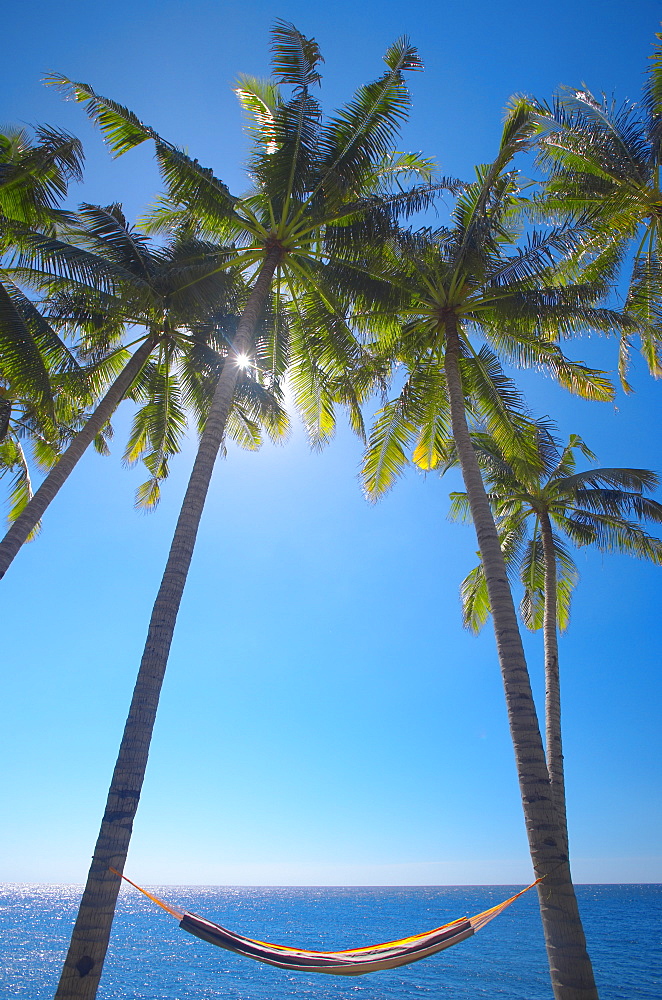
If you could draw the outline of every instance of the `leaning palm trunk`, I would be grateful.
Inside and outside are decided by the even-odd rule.
[[[121,879],[109,869],[123,871],[144,776],[160,693],[175,625],[214,464],[222,441],[240,370],[234,359],[252,351],[255,327],[266,301],[279,254],[273,250],[265,259],[238,326],[232,348],[227,357],[216,388],[181,509],[165,570],[150,621],[146,643],[92,862],[55,1000],[92,1000],[96,995],[108,944]]]
[[[7,532],[0,544],[0,578],[2,578],[20,549],[36,527],[47,508],[62,487],[90,444],[111,417],[144,366],[158,341],[158,336],[151,336],[137,349],[80,431],[45,478],[29,502]]]
[[[545,671],[545,735],[546,757],[553,799],[560,825],[567,845],[568,839],[561,726],[560,677],[559,671],[557,619],[557,581],[556,564],[551,523],[548,515],[544,511],[539,514],[543,551],[545,580],[544,585],[544,619],[543,624]]]
[[[485,573],[505,694],[531,856],[536,876],[545,880],[538,888],[540,906],[553,990],[556,1000],[597,1000],[597,992],[571,878],[563,832],[554,804],[543,746],[516,614],[499,540],[466,422],[464,395],[459,368],[460,342],[454,318],[446,322],[447,345],[445,364],[453,433]]]

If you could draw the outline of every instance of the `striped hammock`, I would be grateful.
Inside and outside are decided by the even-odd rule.
[[[406,965],[440,952],[470,937],[497,916],[518,898],[539,883],[541,879],[498,905],[469,918],[461,918],[427,932],[393,941],[366,947],[330,952],[312,951],[267,943],[242,936],[204,918],[169,905],[123,876],[125,880],[177,919],[182,929],[214,945],[235,953],[282,969],[325,974],[356,976]]]

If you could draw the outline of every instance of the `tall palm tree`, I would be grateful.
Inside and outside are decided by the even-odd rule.
[[[158,498],[158,481],[167,471],[167,455],[174,450],[185,423],[179,392],[172,383],[173,366],[186,357],[199,360],[204,345],[190,333],[190,325],[212,315],[223,301],[228,312],[239,303],[241,282],[221,268],[227,257],[227,252],[210,243],[186,237],[171,239],[165,246],[155,244],[128,224],[119,205],[104,207],[88,205],[81,208],[78,225],[71,229],[72,261],[81,258],[91,269],[83,281],[71,274],[62,275],[59,258],[48,257],[33,279],[45,287],[50,298],[49,321],[79,339],[79,356],[92,363],[85,374],[92,387],[107,387],[103,396],[0,542],[0,578],[5,572],[85,452],[107,424],[120,402],[144,376],[136,391],[144,397],[153,389],[149,410],[141,410],[135,420],[150,416],[152,447],[145,451],[145,437],[134,430],[128,459],[143,455],[152,467],[152,475],[141,495],[144,502]],[[124,345],[126,326],[131,326],[133,342]],[[94,286],[95,268],[101,280]],[[147,366],[153,357],[155,369]]]
[[[638,522],[662,523],[662,504],[644,494],[657,488],[660,478],[650,470],[622,468],[576,470],[576,450],[589,460],[596,458],[578,435],[572,435],[564,448],[546,424],[538,423],[533,426],[536,457],[534,464],[518,455],[507,456],[490,435],[478,434],[472,436],[487,483],[488,496],[496,522],[508,571],[518,573],[525,591],[519,609],[525,625],[532,630],[543,629],[545,673],[545,741],[548,772],[559,818],[565,825],[566,807],[562,744],[558,641],[558,630],[568,626],[571,596],[579,574],[563,537],[575,546],[594,545],[601,551],[621,551],[662,565],[662,541],[652,536]],[[483,567],[479,563],[464,580],[461,587],[465,625],[478,632],[490,613]],[[457,517],[468,513],[466,494],[454,493],[452,512]]]
[[[628,326],[627,321],[597,305],[602,288],[554,281],[553,261],[573,249],[582,234],[561,228],[530,236],[525,245],[517,249],[519,230],[513,213],[521,200],[517,174],[509,168],[513,155],[529,142],[536,126],[524,107],[514,107],[505,128],[499,155],[493,164],[477,168],[477,180],[464,191],[455,205],[452,228],[402,241],[400,251],[402,301],[396,314],[383,316],[377,345],[397,359],[404,383],[401,393],[381,410],[373,430],[364,466],[366,490],[375,497],[388,488],[405,465],[410,447],[419,466],[433,468],[444,458],[445,441],[451,436],[458,455],[485,572],[509,716],[531,855],[537,876],[544,877],[539,896],[553,988],[557,1000],[586,1000],[597,996],[575,897],[561,825],[552,801],[548,771],[511,591],[498,535],[471,440],[467,418],[482,419],[501,444],[531,454],[524,410],[514,385],[505,378],[490,344],[511,362],[543,366],[569,388],[590,398],[609,399],[614,391],[605,377],[566,360],[558,344],[558,337],[587,326],[603,330]],[[477,333],[487,341],[477,348],[470,334]]]
[[[396,183],[398,175],[420,171],[412,157],[393,167],[393,143],[410,104],[403,73],[421,67],[415,51],[404,38],[386,52],[387,71],[376,81],[359,89],[353,100],[325,123],[311,90],[320,81],[318,45],[290,25],[278,21],[273,33],[274,84],[242,79],[239,98],[249,113],[254,141],[250,165],[254,188],[245,198],[233,198],[221,181],[144,125],[130,111],[95,94],[88,85],[66,83],[101,126],[113,150],[119,154],[146,140],[153,140],[169,197],[160,210],[160,223],[232,241],[235,255],[225,266],[249,275],[252,284],[218,379],[149,626],[147,641],[88,879],[57,994],[58,1000],[94,997],[104,961],[120,879],[109,868],[122,872],[142,784],[159,696],[173,632],[214,463],[225,434],[230,407],[249,367],[266,360],[254,353],[255,329],[271,300],[278,331],[285,330],[283,299],[287,297],[295,314],[300,310],[318,318],[305,339],[294,315],[291,349],[296,349],[299,383],[311,385],[322,402],[317,409],[328,417],[330,402],[324,379],[333,377],[333,394],[339,391],[343,371],[366,358],[345,324],[343,308],[359,287],[353,240],[343,239],[343,228],[365,218],[366,230],[385,225],[401,205],[426,203],[427,186],[407,200]],[[276,376],[282,373],[289,356],[281,338],[276,337],[270,363]],[[395,194],[383,186],[390,169]],[[291,96],[282,94],[281,85],[292,87]]]
[[[540,207],[543,213],[568,213],[589,219],[594,236],[586,242],[577,263],[587,275],[607,281],[625,278],[626,309],[643,321],[639,331],[642,353],[652,375],[662,376],[662,107],[662,35],[658,34],[648,66],[641,101],[618,104],[605,96],[597,97],[584,87],[562,89],[550,106],[533,100],[530,105],[539,122],[539,161],[548,176]],[[625,330],[621,339],[619,366],[622,382],[627,389],[627,374],[632,348],[631,339]]]

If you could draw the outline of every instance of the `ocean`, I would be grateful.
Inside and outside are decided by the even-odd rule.
[[[352,978],[291,973],[265,966],[215,948],[179,930],[177,921],[127,886],[121,894],[98,1000],[288,1000],[424,1000],[428,997],[457,1000],[552,1000],[535,892],[527,894],[471,939],[433,957],[401,969]],[[156,887],[151,889],[168,901],[254,938],[320,950],[357,947],[421,932],[462,916],[471,915],[502,901],[522,887],[505,886],[399,887]],[[662,1000],[662,885],[578,885],[577,892],[601,1000]],[[79,886],[20,884],[0,884],[0,997],[48,1000],[53,996],[81,890]]]

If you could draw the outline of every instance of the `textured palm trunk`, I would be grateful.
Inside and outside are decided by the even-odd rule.
[[[159,698],[175,625],[214,464],[223,438],[240,370],[235,360],[238,355],[251,353],[256,324],[265,304],[279,256],[275,250],[266,257],[237,328],[235,338],[217,385],[181,509],[165,570],[152,613],[145,647],[92,862],[55,1000],[92,1000],[96,995],[109,940],[120,880],[109,868],[123,871],[145,772]]]
[[[553,990],[556,1000],[597,1000],[597,992],[571,878],[563,835],[553,802],[543,746],[516,614],[499,540],[466,421],[464,396],[459,365],[461,353],[460,342],[454,317],[446,319],[447,344],[445,366],[453,432],[485,572],[505,695],[531,857],[536,875],[545,879],[538,888],[539,900]]]
[[[0,544],[0,579],[4,575],[22,546],[40,521],[42,516],[94,439],[114,413],[117,407],[131,387],[158,342],[158,336],[150,336],[134,353],[86,423],[47,475],[25,508],[11,526]]]
[[[566,844],[568,839],[561,725],[560,681],[558,655],[557,600],[557,582],[556,563],[551,524],[548,514],[544,511],[539,514],[544,558],[544,617],[543,626],[545,669],[545,735],[546,757],[553,799]]]

